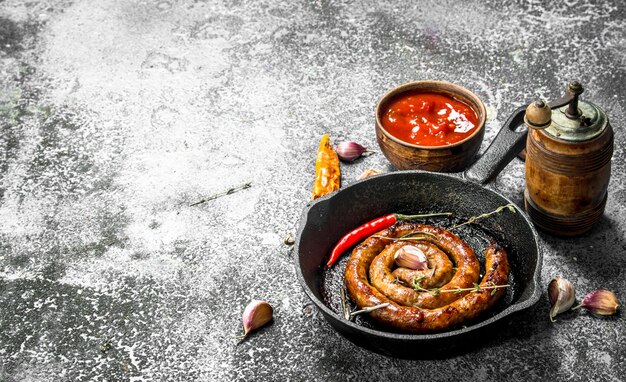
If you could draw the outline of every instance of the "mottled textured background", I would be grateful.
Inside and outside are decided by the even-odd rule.
[[[582,312],[563,314],[554,325],[547,319],[547,298],[508,324],[505,334],[476,351],[446,360],[408,361],[389,358],[358,348],[334,332],[307,300],[295,276],[292,250],[282,239],[297,230],[300,213],[309,199],[314,173],[314,158],[320,136],[328,131],[335,142],[351,139],[375,148],[372,111],[380,95],[396,85],[418,79],[442,79],[462,84],[481,96],[490,111],[483,151],[513,108],[536,98],[552,99],[560,95],[569,79],[580,79],[588,90],[582,95],[605,109],[614,126],[616,142],[609,196],[604,219],[585,237],[565,241],[541,234],[544,257],[542,284],[559,274],[576,283],[579,298],[592,289],[613,289],[625,301],[626,166],[624,159],[626,56],[626,9],[622,1],[442,1],[406,3],[371,1],[140,1],[136,0],[40,1],[0,0],[0,381],[294,380],[428,381],[624,380],[626,375],[626,327],[623,314],[603,320]],[[275,322],[236,347],[242,310],[250,299],[268,299],[275,308]],[[516,160],[501,175],[493,186],[521,205],[523,186],[523,163]],[[382,155],[376,154],[342,167],[344,185],[369,167],[393,171]],[[250,181],[253,187],[197,206],[189,206],[207,195]]]

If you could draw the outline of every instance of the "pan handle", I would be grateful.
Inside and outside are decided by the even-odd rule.
[[[526,128],[523,132],[516,132],[513,130],[523,123],[525,112],[527,106],[525,105],[515,110],[502,127],[493,141],[484,153],[465,173],[466,178],[480,184],[484,184],[488,183],[495,178],[518,153],[525,147],[526,139],[528,132]]]

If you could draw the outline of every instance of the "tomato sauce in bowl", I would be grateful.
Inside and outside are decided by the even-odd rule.
[[[390,102],[381,119],[383,128],[391,135],[405,142],[421,146],[446,146],[462,141],[473,134],[479,126],[479,117],[472,107],[461,101],[441,93],[418,91],[412,91],[401,94]]]
[[[450,82],[433,80],[421,80],[400,85],[385,93],[378,102],[375,109],[375,129],[377,141],[381,151],[395,168],[401,170],[421,170],[441,172],[461,172],[472,163],[481,146],[485,132],[486,110],[480,98],[466,88]]]

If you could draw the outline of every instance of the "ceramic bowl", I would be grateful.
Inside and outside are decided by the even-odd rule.
[[[401,85],[387,92],[378,102],[375,113],[376,121],[376,131],[377,141],[382,152],[393,166],[400,170],[411,170],[415,169],[438,172],[461,172],[472,163],[481,145],[484,135],[486,116],[486,110],[484,104],[474,93],[463,87],[449,82],[441,81],[426,80],[413,82]],[[471,107],[476,113],[478,117],[478,126],[471,135],[456,143],[443,146],[425,146],[413,144],[403,141],[390,134],[382,125],[382,119],[390,103],[398,97],[406,93],[415,91],[434,92],[449,96],[463,102]]]

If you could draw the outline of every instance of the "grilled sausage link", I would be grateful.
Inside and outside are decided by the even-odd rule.
[[[488,288],[494,285],[506,285],[508,281],[509,265],[505,250],[496,244],[492,244],[486,251],[485,275],[480,282],[481,290],[464,293],[443,292],[436,296],[430,292],[415,292],[416,296],[404,290],[408,288],[388,280],[392,275],[387,257],[394,257],[389,253],[402,246],[387,238],[397,238],[411,232],[424,232],[434,235],[435,239],[428,239],[450,256],[457,267],[456,273],[448,284],[441,287],[442,291],[455,289],[474,277],[478,277],[478,263],[471,248],[455,235],[438,227],[412,223],[399,223],[367,239],[355,248],[347,264],[345,275],[345,281],[348,293],[358,306],[362,308],[390,302],[388,307],[376,310],[370,313],[373,318],[379,322],[408,332],[421,333],[441,331],[476,317],[494,305],[504,295],[504,288]],[[382,291],[370,282],[372,275],[383,287]],[[418,307],[414,305],[425,302],[434,308]],[[372,264],[381,255],[380,259],[376,264]],[[387,245],[390,250],[385,252]],[[400,295],[399,301],[395,300]]]

